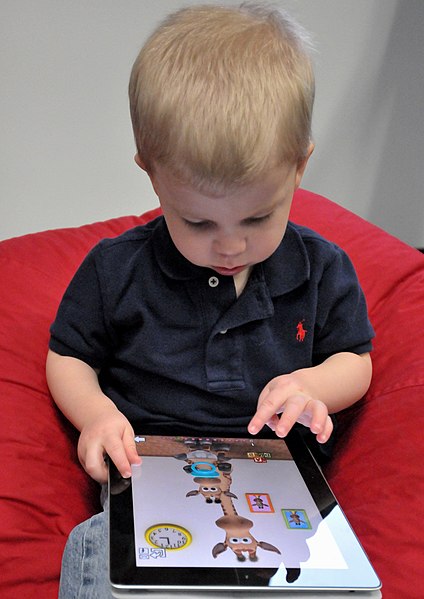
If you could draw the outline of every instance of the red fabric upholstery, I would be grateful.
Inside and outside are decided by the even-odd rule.
[[[342,437],[338,445],[337,454],[325,473],[383,582],[385,599],[421,598],[419,583],[423,574],[424,537],[420,525],[424,520],[424,487],[421,461],[424,443],[421,432],[423,420],[419,404],[424,398],[424,256],[370,224],[322,197],[301,190],[296,194],[291,219],[315,229],[345,248],[354,262],[367,297],[371,319],[377,333],[373,357],[374,379],[366,398],[341,415]],[[51,599],[56,598],[61,555],[68,534],[72,527],[98,509],[97,488],[80,469],[76,456],[76,434],[54,406],[45,383],[44,367],[50,325],[63,292],[73,273],[89,249],[102,237],[114,236],[153,217],[156,210],[139,217],[124,217],[76,228],[42,232],[0,242],[0,399],[2,472],[0,479],[0,596],[4,599]]]
[[[293,208],[292,219],[317,230],[346,249],[354,263],[367,299],[370,317],[376,332],[373,354],[373,381],[366,398],[341,414],[341,439],[338,444],[336,457],[326,471],[326,475],[356,533],[371,559],[383,583],[383,599],[421,598],[423,593],[419,582],[424,576],[424,537],[420,525],[424,516],[424,479],[422,462],[424,449],[422,402],[424,397],[424,255],[324,198],[301,192]]]

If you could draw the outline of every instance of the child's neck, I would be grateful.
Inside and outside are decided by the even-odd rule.
[[[237,274],[233,277],[236,292],[236,296],[239,297],[243,291],[246,285],[252,269],[252,267],[249,267]]]

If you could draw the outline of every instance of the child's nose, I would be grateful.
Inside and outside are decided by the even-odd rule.
[[[245,251],[246,247],[246,240],[243,236],[231,235],[223,235],[215,239],[214,246],[215,251],[219,254],[223,256],[228,256],[228,257],[240,255]]]

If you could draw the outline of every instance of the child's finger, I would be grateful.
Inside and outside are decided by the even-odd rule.
[[[256,434],[269,422],[276,426],[276,431],[279,436],[285,436],[302,412],[306,404],[310,398],[300,394],[285,398],[280,389],[276,388],[272,390],[265,388],[259,397],[257,410],[250,422],[248,426],[248,431],[252,434]],[[277,423],[274,416],[284,411],[284,416]]]
[[[296,422],[300,420],[302,416],[307,417],[305,413],[305,408],[311,399],[303,395],[293,395],[287,399],[283,407],[283,411],[278,424],[274,432],[280,437],[285,437]]]
[[[126,452],[127,458],[130,464],[141,464],[141,458],[138,454],[134,438],[134,434],[132,430],[125,430],[123,437],[123,442]]]
[[[330,417],[328,416],[327,415],[325,422],[322,432],[318,433],[316,438],[319,443],[323,443],[327,442],[331,435],[333,431],[333,423]]]
[[[274,419],[277,409],[272,400],[272,392],[265,388],[260,395],[258,401],[258,406],[256,412],[249,423],[248,428],[249,433],[254,435],[258,433],[268,422],[276,424]]]
[[[118,436],[115,440],[111,441],[105,446],[105,450],[110,459],[113,461],[116,467],[123,478],[131,478],[131,464],[127,454],[128,447],[125,446],[122,439]]]
[[[107,483],[107,466],[105,462],[103,448],[99,445],[91,445],[79,452],[79,459],[86,472],[95,480],[101,484]]]
[[[322,402],[318,401],[311,401],[308,407],[310,416],[310,420],[308,425],[310,429],[314,434],[318,434],[323,433],[326,425],[326,421],[328,416],[328,410],[326,406]]]
[[[277,426],[279,422],[279,418],[277,414],[275,414],[271,419],[266,422],[266,424],[271,430],[275,432]]]

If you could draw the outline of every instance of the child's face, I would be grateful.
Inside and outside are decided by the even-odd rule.
[[[171,237],[176,247],[185,258],[196,265],[212,269],[221,275],[234,276],[266,259],[277,249],[285,232],[294,191],[299,185],[307,160],[300,165],[285,165],[271,170],[261,181],[218,196],[202,193],[192,187],[177,180],[165,167],[157,166],[150,176],[161,205]]]

